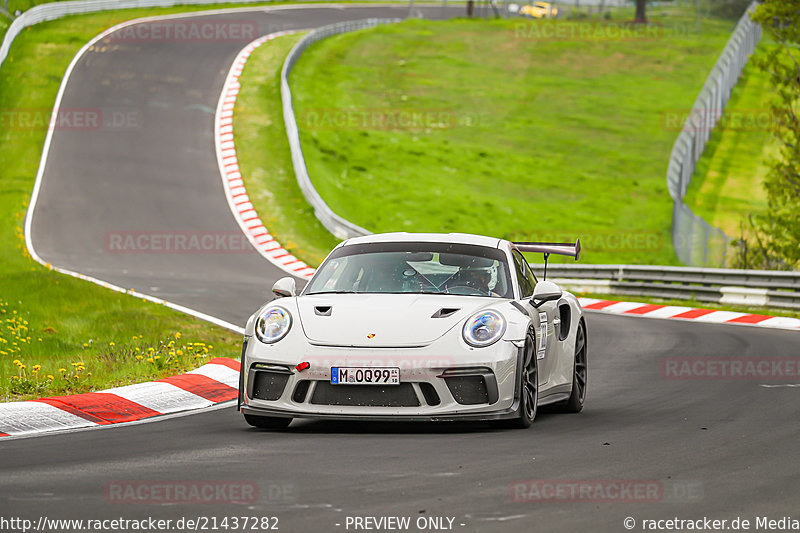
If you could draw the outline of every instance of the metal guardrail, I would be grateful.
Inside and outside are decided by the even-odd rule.
[[[565,287],[576,292],[644,296],[669,299],[690,300],[736,305],[757,306],[800,309],[800,273],[780,271],[654,266],[614,265],[549,264],[548,269],[548,278],[553,279]],[[536,264],[530,265],[537,275],[541,275],[543,266]]]
[[[401,19],[371,19],[350,21],[328,25],[312,31],[302,38],[292,49],[285,60],[281,74],[281,92],[284,120],[297,182],[306,199],[313,208],[315,215],[325,228],[338,238],[343,239],[371,234],[369,231],[339,216],[329,207],[316,190],[309,176],[302,150],[296,118],[294,112],[291,92],[288,81],[289,74],[304,51],[313,43],[334,35],[374,27],[381,24],[400,23]]]
[[[720,229],[709,224],[682,202],[686,193],[697,163],[702,154],[713,129],[718,122],[743,69],[761,37],[761,27],[750,19],[750,12],[758,3],[753,1],[739,21],[732,35],[708,77],[689,114],[676,140],[671,153],[667,174],[667,186],[674,203],[672,226],[673,247],[679,259],[686,265],[705,266],[725,266],[730,238]]]

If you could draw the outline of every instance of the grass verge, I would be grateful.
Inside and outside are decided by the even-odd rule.
[[[305,156],[317,190],[337,213],[372,231],[458,231],[491,235],[516,240],[561,240],[582,236],[586,261],[596,263],[677,264],[670,242],[671,204],[664,181],[667,162],[677,131],[664,125],[666,113],[689,109],[731,32],[730,20],[706,20],[698,32],[694,16],[672,9],[661,26],[639,37],[620,36],[620,26],[599,26],[592,22],[501,20],[407,21],[403,23],[337,36],[311,46],[296,65],[291,82]]]
[[[51,271],[39,265],[28,256],[24,242],[23,223],[47,130],[10,128],[6,124],[0,132],[0,296],[0,400],[19,400],[45,395],[82,392],[144,381],[194,368],[213,355],[238,357],[241,342],[238,335],[181,313]],[[195,11],[223,7],[214,6],[124,10],[69,17],[28,28],[17,38],[0,70],[0,101],[4,110],[48,110],[52,108],[64,71],[79,48],[98,33],[125,20],[150,15]]]

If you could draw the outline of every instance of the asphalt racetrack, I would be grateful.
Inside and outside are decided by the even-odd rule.
[[[797,490],[800,477],[800,388],[750,379],[666,379],[661,361],[666,357],[796,357],[800,343],[796,332],[588,314],[590,386],[585,410],[576,416],[541,412],[531,430],[497,430],[481,424],[414,424],[295,421],[287,431],[267,432],[250,429],[233,406],[146,423],[0,442],[0,515],[31,519],[171,519],[169,531],[210,530],[234,530],[232,521],[221,527],[223,517],[275,517],[279,531],[357,531],[355,517],[409,517],[409,531],[626,531],[623,521],[629,516],[640,531],[642,519],[743,519],[797,517]],[[78,61],[64,93],[62,108],[104,110],[104,118],[129,110],[141,125],[54,132],[32,227],[32,241],[41,258],[55,265],[166,299],[240,325],[267,297],[273,281],[286,275],[255,252],[215,253],[119,253],[111,249],[111,236],[128,232],[163,234],[196,231],[238,236],[240,230],[225,199],[214,149],[214,112],[229,65],[246,42],[121,41],[101,43]],[[407,7],[305,7],[240,12],[211,18],[256,21],[261,34],[351,19],[406,16]],[[203,503],[170,502],[159,496],[134,503],[123,501],[117,489],[139,483],[175,485],[227,483],[254,490],[238,496],[222,493]],[[575,482],[596,492],[563,497]],[[199,520],[205,528],[176,527],[180,518]],[[562,490],[559,498],[530,488]],[[78,531],[76,525],[46,531]]]

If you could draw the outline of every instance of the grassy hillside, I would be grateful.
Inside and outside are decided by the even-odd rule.
[[[664,10],[658,25],[631,31],[611,21],[606,27],[585,21],[459,20],[440,22],[417,20],[334,37],[311,46],[295,68],[291,80],[303,146],[312,180],[334,211],[372,231],[464,231],[522,240],[583,238],[586,262],[670,264],[677,262],[670,244],[671,202],[664,183],[668,156],[678,131],[666,122],[669,115],[689,109],[731,32],[730,20],[706,20],[698,32],[694,17]]]

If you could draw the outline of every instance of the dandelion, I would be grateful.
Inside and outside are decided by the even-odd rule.
[[[83,343],[83,347],[85,348],[88,347],[88,343]]]
[[[147,358],[146,361],[150,363],[154,363],[154,359],[152,358]]]
[[[63,373],[65,373],[67,370],[64,368],[60,368],[59,367],[58,372]]]
[[[142,360],[143,358],[144,357],[140,355],[136,355],[136,360]]]
[[[50,374],[48,374],[47,377],[47,379],[52,380],[50,381],[54,380],[54,376]]]
[[[156,360],[160,359],[162,357],[159,355],[157,355],[153,358]]]
[[[109,342],[109,346],[113,346],[111,347],[115,346],[115,343],[114,342]]]
[[[183,355],[183,351],[181,350],[179,350],[175,353],[179,356],[182,356]]]
[[[176,332],[175,334],[175,338],[177,339],[180,339],[182,335],[180,332]]]

